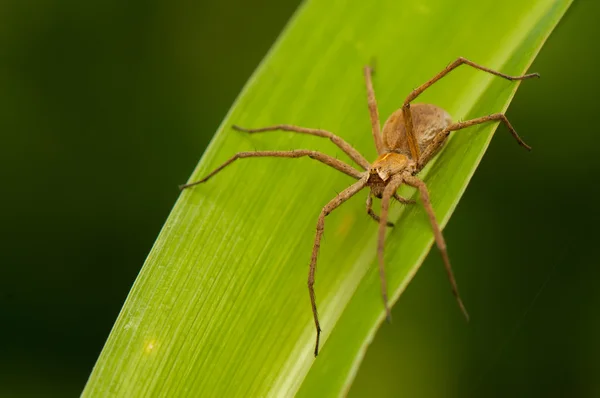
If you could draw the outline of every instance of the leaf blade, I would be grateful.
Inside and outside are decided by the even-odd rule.
[[[314,328],[305,283],[316,218],[321,207],[352,180],[309,160],[240,160],[206,184],[182,194],[146,262],[84,391],[85,396],[107,391],[134,396],[160,392],[172,396],[201,391],[209,395],[291,395],[301,387],[300,394],[318,391],[320,395],[339,395],[348,386],[359,357],[340,361],[335,347],[347,341],[334,335],[357,325],[344,323],[347,316],[361,322],[381,315],[378,281],[373,274],[375,224],[364,213],[364,204],[357,197],[328,217],[317,277],[317,293],[324,332],[322,355],[313,363]],[[506,54],[475,46],[459,46],[473,28],[472,23],[452,37],[440,37],[431,28],[448,21],[444,2],[434,1],[419,4],[384,1],[357,4],[342,2],[309,2],[300,10],[236,102],[193,175],[197,179],[240,150],[312,148],[347,159],[334,146],[322,140],[285,133],[250,137],[227,128],[234,123],[253,128],[282,122],[329,129],[340,134],[370,159],[374,158],[360,67],[376,55],[379,64],[375,84],[382,117],[391,113],[409,91],[459,55],[509,73],[517,73],[524,63],[502,61]],[[492,134],[493,126],[468,134],[476,143],[454,138],[431,168],[429,182],[439,219],[446,221]],[[443,106],[455,117],[476,113],[473,103],[489,113],[504,107],[514,92],[514,85],[458,70],[450,81],[423,95],[423,100]],[[417,206],[400,215],[400,227],[413,222],[418,226],[398,239],[389,238],[387,264],[407,263],[405,246],[413,247],[411,264],[415,272],[431,243],[431,234]],[[498,11],[495,7],[465,3],[451,9],[454,20],[474,12],[484,16],[493,9],[497,19],[487,25],[507,42],[521,42],[518,34],[507,28],[505,22],[517,17],[517,30],[527,28],[528,16],[517,15],[508,7]],[[532,13],[555,16],[538,30],[538,37],[545,37],[570,2],[530,1]],[[428,31],[430,58],[418,58],[424,42],[417,40],[402,42],[406,34],[418,35]],[[475,101],[487,90],[486,78],[503,102]],[[401,285],[403,268],[388,267],[389,287]],[[450,181],[455,190],[437,189],[447,176],[441,170],[462,170]],[[348,310],[359,297],[371,307],[359,309],[356,318]],[[459,154],[472,164],[471,169],[450,162]],[[527,56],[525,64],[534,57],[529,46],[518,52]],[[369,336],[354,340],[362,348]],[[458,46],[469,52],[456,55]],[[404,58],[420,60],[407,65]],[[393,53],[396,47],[402,47],[403,54]],[[463,96],[454,96],[457,86]],[[389,39],[400,38],[400,46]],[[449,198],[437,195],[452,192]]]

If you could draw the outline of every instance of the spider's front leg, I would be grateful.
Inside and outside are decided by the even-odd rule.
[[[460,296],[455,278],[451,266],[445,241],[438,223],[437,222],[433,208],[431,204],[427,187],[425,183],[417,177],[411,176],[405,176],[404,182],[409,185],[419,190],[423,204],[428,216],[434,235],[437,246],[441,253],[448,277],[452,287],[452,291],[462,312],[467,320],[469,320],[469,316]]]
[[[386,226],[391,198],[396,194],[396,190],[399,188],[403,181],[403,176],[395,174],[387,184],[382,195],[381,214],[379,223],[378,246],[377,251],[378,257],[381,288],[382,297],[388,322],[391,322],[391,313],[388,302],[387,288],[387,284],[385,276],[384,255],[384,250]]]
[[[316,229],[316,234],[311,259],[308,278],[308,287],[315,324],[316,330],[316,339],[314,355],[317,356],[318,354],[321,329],[319,321],[314,288],[317,258],[319,252],[321,239],[323,234],[325,217],[338,207],[343,203],[360,191],[366,186],[369,175],[365,174],[360,180],[343,191],[330,201],[322,210],[319,216]]]

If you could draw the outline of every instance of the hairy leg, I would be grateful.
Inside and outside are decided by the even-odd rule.
[[[412,158],[417,159],[421,158],[419,148],[413,131],[412,116],[410,109],[410,103],[428,88],[459,66],[465,64],[482,71],[511,81],[528,79],[535,77],[539,77],[539,74],[534,73],[518,76],[513,76],[505,74],[499,72],[485,67],[468,60],[462,57],[460,57],[450,64],[443,70],[431,79],[412,91],[405,100],[402,109],[405,122],[406,134]]]
[[[379,223],[380,221],[380,217],[376,214],[375,213],[372,208],[372,197],[370,193],[367,197],[366,206],[367,212],[375,221]],[[391,222],[387,222],[386,224],[388,227],[392,227],[395,225]]]
[[[309,157],[323,163],[357,179],[362,178],[364,173],[360,172],[348,165],[332,157],[316,151],[308,150],[296,150],[292,151],[264,151],[242,152],[236,154],[214,170],[201,180],[179,186],[182,190],[186,188],[206,182],[207,180],[238,159],[258,157],[269,157],[292,158]]]
[[[385,188],[382,197],[381,213],[379,225],[378,244],[377,252],[378,256],[380,278],[382,297],[384,304],[388,321],[391,321],[391,313],[388,302],[387,285],[385,276],[384,257],[384,249],[386,228],[390,202],[396,191],[399,188],[403,181],[403,176],[395,175],[389,182]]]
[[[314,355],[318,356],[319,342],[321,330],[318,315],[314,287],[316,267],[318,253],[320,248],[320,244],[324,229],[324,225],[325,217],[347,200],[364,188],[366,186],[368,175],[366,175],[359,181],[355,183],[343,191],[330,201],[322,210],[319,216],[316,229],[316,234],[311,259],[308,278],[308,287],[315,324],[316,330],[316,339]]]
[[[459,294],[456,282],[451,266],[445,241],[438,223],[437,222],[433,208],[431,204],[428,191],[425,183],[416,177],[412,176],[407,176],[405,179],[405,183],[418,189],[419,190],[424,207],[428,215],[438,249],[440,250],[453,293],[462,312],[468,321],[469,316]]]
[[[373,87],[372,80],[373,68],[370,66],[364,66],[364,74],[367,92],[368,106],[372,128],[372,132],[375,145],[378,154],[380,155],[386,151],[384,147],[380,130],[381,129],[376,99]]]
[[[417,203],[415,201],[411,199],[407,199],[398,195],[397,193],[394,193],[393,197],[398,201],[403,204],[413,204]]]
[[[500,113],[490,115],[462,122],[453,123],[437,134],[429,145],[422,154],[418,162],[418,170],[421,170],[439,150],[445,141],[450,132],[460,130],[475,125],[493,121],[499,121],[503,122],[519,144],[528,150],[532,148],[524,142],[517,133],[504,114]]]
[[[371,195],[369,194],[367,198],[366,206],[367,212],[376,222],[380,222],[380,218],[372,209],[372,201],[373,199]],[[394,193],[393,197],[401,203],[404,204],[413,204],[416,202],[413,200],[407,199],[400,196],[396,193]],[[391,222],[387,222],[387,226],[389,227],[393,227],[395,225]]]
[[[365,170],[369,170],[370,164],[361,154],[342,138],[326,130],[306,128],[287,124],[281,124],[262,128],[252,129],[247,129],[235,125],[231,126],[236,130],[249,133],[255,133],[275,131],[279,130],[328,138],[343,151],[354,161]]]

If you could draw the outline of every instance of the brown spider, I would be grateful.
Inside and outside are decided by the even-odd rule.
[[[386,121],[381,132],[378,111],[372,83],[373,69],[367,65],[364,70],[373,138],[379,157],[371,164],[360,153],[340,137],[328,131],[283,124],[256,129],[249,129],[233,126],[236,130],[251,133],[282,130],[328,138],[365,171],[359,171],[343,162],[325,154],[310,150],[239,152],[201,180],[180,186],[183,189],[205,182],[237,159],[256,157],[277,157],[296,158],[308,156],[359,180],[331,200],[322,210],[318,219],[308,278],[308,286],[316,330],[316,341],[314,355],[318,355],[320,331],[314,288],[317,257],[324,228],[325,217],[347,200],[366,187],[371,188],[366,203],[367,213],[379,223],[378,242],[378,257],[382,296],[388,321],[391,316],[388,300],[384,266],[384,247],[386,226],[394,226],[387,221],[390,202],[392,197],[403,203],[413,203],[397,195],[397,190],[404,183],[419,190],[424,207],[429,217],[437,246],[441,253],[453,293],[467,321],[469,317],[460,297],[449,259],[444,238],[435,217],[426,184],[416,176],[423,168],[440,150],[451,132],[490,121],[502,121],[520,145],[530,150],[529,146],[522,141],[503,113],[498,113],[466,121],[453,123],[449,114],[441,108],[430,104],[411,104],[422,92],[460,65],[465,64],[477,69],[513,81],[540,76],[536,73],[519,76],[510,76],[487,68],[460,57],[431,79],[411,92],[405,100],[402,107],[394,112]],[[372,211],[372,196],[382,199],[380,217]]]

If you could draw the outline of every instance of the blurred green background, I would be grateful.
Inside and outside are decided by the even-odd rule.
[[[0,2],[0,175],[2,183],[2,230],[0,253],[0,396],[75,396],[80,393],[127,294],[179,192],[176,185],[186,181],[227,110],[300,1],[296,0],[229,0],[217,2],[89,0],[85,2],[40,0],[31,2],[7,0]],[[523,83],[508,112],[509,119],[534,150],[527,154],[500,128],[445,232],[458,281],[473,321],[465,323],[455,307],[439,255],[434,250],[394,309],[394,323],[383,325],[360,370],[350,396],[508,396],[600,396],[600,278],[598,186],[600,169],[598,120],[600,4],[581,0],[574,3],[530,70],[542,73],[542,80]]]

